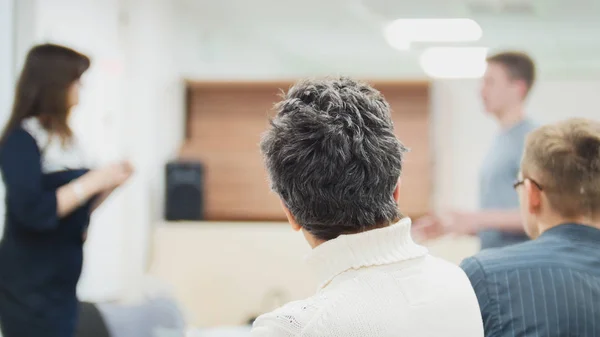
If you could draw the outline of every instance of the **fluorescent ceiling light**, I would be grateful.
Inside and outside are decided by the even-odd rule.
[[[453,19],[399,19],[394,21],[385,27],[384,32],[385,37],[389,44],[396,49],[405,50],[409,48],[411,42],[469,42],[478,41],[482,36],[482,29],[474,20],[463,18],[455,18]]]
[[[477,47],[433,47],[425,50],[420,57],[420,64],[423,70],[428,76],[436,78],[477,78],[482,77],[487,67],[486,58],[489,48]]]

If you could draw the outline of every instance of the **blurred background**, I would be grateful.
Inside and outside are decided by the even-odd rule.
[[[96,213],[86,247],[84,272],[79,287],[80,298],[95,301],[118,301],[136,295],[144,278],[149,275],[167,283],[188,314],[191,327],[236,326],[287,301],[313,294],[316,284],[301,262],[308,249],[302,237],[286,226],[276,197],[269,191],[257,144],[271,114],[270,109],[280,90],[304,76],[348,75],[368,81],[383,92],[392,105],[399,138],[413,151],[407,156],[400,208],[413,218],[434,210],[454,209],[471,210],[477,208],[477,173],[497,127],[483,111],[479,91],[487,53],[508,49],[528,52],[537,63],[539,76],[528,101],[528,114],[542,124],[572,116],[599,118],[598,97],[600,89],[600,1],[596,0],[322,0],[286,1],[264,0],[0,0],[0,122],[4,122],[9,114],[15,80],[28,49],[36,43],[51,42],[73,47],[92,57],[92,67],[84,77],[81,101],[72,118],[74,128],[83,132],[90,151],[101,163],[124,158],[132,160],[136,168],[135,177]],[[172,192],[168,186],[184,176],[169,176],[165,165],[179,159],[201,162],[203,170],[187,183],[198,184],[200,193]],[[434,253],[455,263],[478,250],[476,239],[455,237],[427,243]],[[171,204],[197,203],[200,213],[195,221],[168,221],[165,217],[169,197]]]

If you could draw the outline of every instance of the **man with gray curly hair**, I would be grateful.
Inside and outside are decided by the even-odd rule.
[[[411,220],[398,211],[399,181],[406,149],[396,137],[388,103],[378,91],[366,84],[346,78],[331,79],[302,81],[293,86],[276,106],[277,113],[263,139],[261,147],[273,189],[280,197],[284,211],[293,229],[302,232],[313,249],[308,259],[320,280],[318,293],[306,300],[291,303],[256,319],[252,332],[254,337],[279,336],[359,337],[426,336],[448,336],[483,337],[483,328],[477,300],[466,276],[458,267],[429,255],[427,249],[413,242],[410,235]]]

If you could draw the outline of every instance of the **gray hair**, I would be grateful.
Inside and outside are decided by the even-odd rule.
[[[319,239],[330,240],[344,234],[356,233],[386,226],[400,219],[401,215],[393,195],[401,172],[403,156],[406,149],[395,135],[389,105],[379,91],[366,84],[347,78],[304,80],[295,84],[275,107],[277,114],[271,121],[271,127],[263,136],[261,147],[273,190],[278,194],[297,222],[306,230]]]

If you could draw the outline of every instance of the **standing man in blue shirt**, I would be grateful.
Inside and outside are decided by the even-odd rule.
[[[502,52],[487,58],[488,66],[483,79],[481,94],[485,108],[498,122],[500,129],[487,154],[481,168],[479,182],[479,194],[480,212],[450,212],[441,216],[427,216],[415,222],[414,229],[416,235],[424,239],[431,239],[449,233],[472,235],[478,235],[481,240],[481,249],[501,247],[525,241],[527,238],[523,232],[522,220],[518,211],[518,196],[511,186],[518,173],[526,135],[535,128],[536,124],[527,118],[524,109],[526,99],[535,81],[535,64],[529,56],[520,52]]]
[[[532,336],[559,337],[565,336],[600,337],[600,122],[582,119],[571,119],[557,124],[544,126],[532,132],[527,138],[519,179],[513,185],[519,194],[521,212],[527,234],[534,240],[509,247],[484,251],[464,261],[461,265],[469,278],[478,298],[482,315],[486,337]]]

